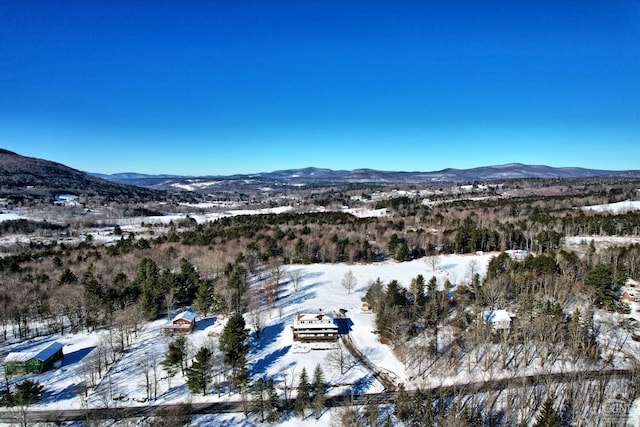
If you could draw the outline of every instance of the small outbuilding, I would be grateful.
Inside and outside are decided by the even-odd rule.
[[[40,373],[50,368],[57,361],[63,359],[63,344],[58,342],[54,342],[32,351],[12,352],[7,355],[4,360],[4,368],[6,374]]]
[[[194,329],[196,322],[196,313],[189,310],[185,310],[177,315],[173,318],[171,324],[166,325],[161,327],[161,335],[172,335],[176,333],[188,334]]]

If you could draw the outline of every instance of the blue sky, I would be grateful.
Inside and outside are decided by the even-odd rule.
[[[128,171],[193,175],[247,173],[311,166],[339,169],[370,168],[387,170],[430,171],[449,167],[464,168],[514,162],[620,170],[640,168],[640,3],[636,1],[381,1],[329,0],[217,1],[195,0],[169,1],[12,1],[0,1],[0,147],[25,155],[57,161],[81,170],[109,173]]]

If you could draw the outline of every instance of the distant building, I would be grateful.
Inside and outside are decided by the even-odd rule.
[[[620,297],[624,300],[630,302],[640,302],[640,289],[638,289],[638,282],[630,278],[629,277],[625,283],[625,286],[621,288],[620,293],[621,291]]]
[[[524,250],[507,250],[506,253],[513,259],[517,261],[523,261],[526,257],[528,255],[528,251]]]
[[[5,374],[39,373],[48,369],[57,361],[63,358],[63,344],[57,342],[53,342],[33,351],[12,352],[7,355],[4,360]]]
[[[189,310],[185,310],[177,315],[172,319],[171,324],[166,325],[161,327],[161,335],[172,335],[176,333],[188,334],[194,329],[196,322],[196,313]]]
[[[640,301],[640,296],[636,291],[631,289],[627,289],[622,292],[621,298],[626,301],[631,302],[636,302]]]
[[[507,310],[499,309],[497,310],[487,310],[482,312],[482,318],[484,322],[490,326],[494,330],[510,330],[512,323],[512,315]]]
[[[80,206],[79,199],[78,201],[78,196],[70,194],[62,194],[57,196],[57,199],[55,203],[59,205],[70,206]]]
[[[293,337],[295,341],[301,341],[305,342],[316,341],[336,341],[338,337],[338,327],[334,322],[332,317],[321,311],[315,314],[299,314],[294,318],[293,327]]]

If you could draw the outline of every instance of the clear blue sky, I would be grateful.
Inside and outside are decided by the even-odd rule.
[[[386,170],[429,171],[451,167],[464,168],[513,162],[608,169],[640,169],[640,2],[634,0],[580,1],[413,1],[341,0],[241,1],[172,0],[80,1],[0,0],[0,147],[25,155],[49,159],[86,171],[108,173],[129,171],[196,175],[246,173],[311,166],[345,169],[366,167]]]

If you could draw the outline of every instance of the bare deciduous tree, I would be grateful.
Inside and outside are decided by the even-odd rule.
[[[253,288],[249,298],[248,305],[247,309],[249,314],[249,321],[255,333],[256,339],[260,339],[261,332],[264,325],[265,317],[265,312],[260,290],[256,288]]]
[[[301,271],[298,269],[294,270],[289,270],[288,272],[288,276],[291,281],[294,291],[298,291],[299,287],[302,277]]]
[[[344,288],[347,289],[349,295],[351,292],[355,287],[357,283],[357,280],[351,270],[349,270],[343,277],[341,283]]]
[[[329,352],[326,358],[327,362],[329,365],[340,369],[341,374],[345,374],[355,363],[355,359],[347,349],[344,345],[340,339],[336,344],[335,348]]]

